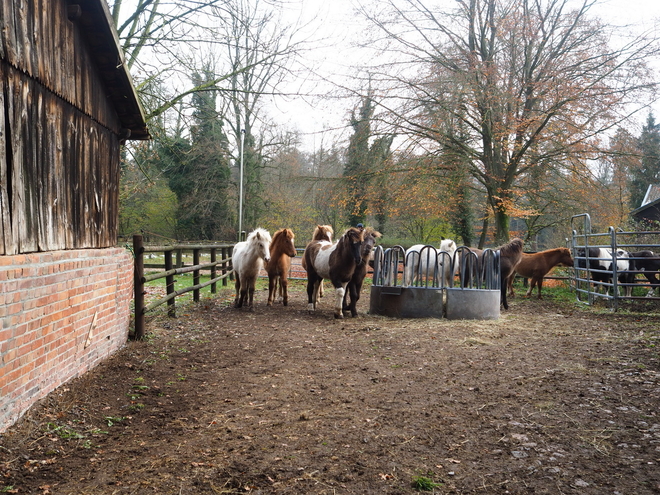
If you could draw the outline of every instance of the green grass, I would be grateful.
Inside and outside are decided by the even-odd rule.
[[[422,491],[431,491],[442,486],[442,484],[434,482],[431,476],[433,476],[433,473],[428,473],[425,475],[414,476],[412,480],[412,485],[415,490]]]

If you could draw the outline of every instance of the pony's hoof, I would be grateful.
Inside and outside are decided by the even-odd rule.
[[[343,314],[340,313],[340,314],[335,313],[334,316],[335,319],[342,319],[344,318]]]
[[[272,302],[270,300],[268,303],[267,301],[267,306],[272,306]]]

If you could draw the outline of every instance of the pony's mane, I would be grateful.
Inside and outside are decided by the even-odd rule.
[[[274,244],[280,240],[281,239],[285,239],[290,240],[295,238],[293,231],[289,228],[283,228],[275,232],[272,238],[272,243]]]
[[[504,245],[499,248],[502,256],[508,257],[516,255],[522,253],[523,249],[523,241],[518,238],[514,238],[508,243]]]
[[[382,234],[371,227],[366,227],[364,231],[365,235],[364,233],[365,239],[367,236],[371,236],[377,239],[383,236],[382,235]]]
[[[312,240],[325,240],[332,241],[332,236],[334,235],[334,231],[331,225],[317,225],[313,233]]]
[[[265,238],[269,243],[271,242],[271,238],[270,234],[266,229],[260,228],[256,228],[248,235],[247,240],[248,242],[252,241],[258,236]]]

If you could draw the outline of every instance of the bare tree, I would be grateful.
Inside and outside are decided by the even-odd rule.
[[[420,0],[387,0],[379,3],[379,12],[362,11],[379,31],[381,42],[398,60],[380,72],[381,91],[396,95],[379,101],[390,109],[398,126],[416,138],[418,146],[434,147],[466,157],[472,176],[483,185],[495,224],[495,242],[508,241],[510,216],[515,207],[515,187],[522,176],[540,164],[564,169],[596,157],[606,144],[605,134],[627,119],[638,108],[643,94],[655,88],[644,61],[652,54],[657,42],[643,35],[626,39],[614,47],[611,38],[612,30],[590,14],[597,0],[585,0],[572,9],[570,0],[456,0],[456,7],[447,11],[433,10]],[[469,138],[454,139],[457,135],[441,123],[448,120],[457,121]]]

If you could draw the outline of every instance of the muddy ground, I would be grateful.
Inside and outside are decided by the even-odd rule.
[[[660,494],[660,332],[657,306],[652,313],[581,308],[570,302],[516,298],[498,321],[400,320],[367,315],[368,290],[359,303],[360,317],[334,321],[328,294],[315,314],[308,314],[300,285],[288,306],[265,307],[267,292],[259,291],[254,312],[229,308],[230,294],[188,309],[175,319],[151,315],[146,342],[129,342],[125,349],[93,371],[53,392],[0,437],[0,492],[28,494],[202,494],[235,493],[292,494],[411,494],[424,487],[437,493],[523,494]]]

